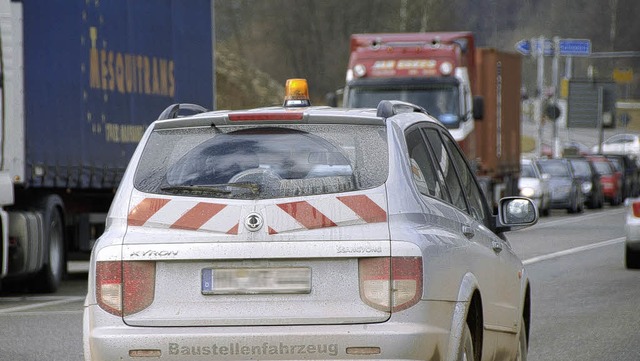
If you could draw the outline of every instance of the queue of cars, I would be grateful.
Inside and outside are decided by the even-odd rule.
[[[640,196],[640,169],[632,156],[624,154],[584,154],[554,159],[550,158],[521,159],[520,195],[531,198],[538,207],[541,216],[549,215],[549,209],[565,209],[570,213],[580,213],[586,207],[593,209],[601,208],[606,203],[612,206],[621,205],[626,198]],[[552,199],[547,204],[546,199]]]
[[[447,129],[419,106],[397,101],[381,101],[376,109],[345,109],[310,106],[306,83],[296,79],[287,85],[285,106],[233,111],[208,111],[192,104],[170,106],[146,130],[123,177],[108,214],[105,231],[96,242],[91,257],[83,319],[84,360],[164,359],[179,360],[301,360],[354,359],[363,360],[481,360],[499,355],[504,360],[526,360],[531,318],[531,291],[528,272],[502,233],[537,223],[536,205],[526,197],[502,197],[494,214],[467,159]],[[182,116],[183,107],[198,114]]]
[[[577,144],[571,144],[571,154],[559,159],[541,158],[534,159],[522,158],[521,163],[521,172],[519,182],[520,195],[529,198],[536,204],[540,216],[548,216],[550,209],[565,209],[570,213],[582,212],[583,206],[594,209],[601,208],[606,203],[612,206],[618,206],[624,203],[626,209],[624,262],[627,269],[640,269],[640,136],[633,134],[618,134],[609,138],[599,146],[595,146],[590,150]]]

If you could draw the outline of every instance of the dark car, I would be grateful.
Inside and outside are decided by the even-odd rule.
[[[638,167],[636,163],[629,155],[615,154],[604,154],[604,156],[612,162],[616,169],[621,173],[623,190],[622,189],[623,198],[633,197],[637,196],[639,192]]]
[[[583,211],[584,207],[584,198],[581,186],[581,181],[574,176],[572,168],[568,160],[563,158],[557,159],[539,159],[538,163],[543,173],[549,174],[550,178],[549,182],[551,190],[551,207],[554,209],[565,209],[570,213],[579,213]]]
[[[589,159],[582,157],[573,157],[568,158],[575,176],[581,180],[582,182],[581,186],[583,194],[585,197],[585,204],[590,208],[602,208],[604,203],[604,195],[600,178],[593,164]]]
[[[623,200],[623,191],[622,176],[621,172],[617,171],[613,163],[607,158],[601,155],[586,156],[587,159],[591,160],[597,171],[600,177],[601,182],[603,186],[603,191],[605,199],[610,205],[615,206],[620,205]]]

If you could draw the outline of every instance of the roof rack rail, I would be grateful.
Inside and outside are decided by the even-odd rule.
[[[377,116],[379,117],[386,118],[402,113],[419,112],[427,114],[429,113],[422,107],[411,103],[401,101],[393,100],[383,100],[378,103],[377,109]]]
[[[162,112],[158,118],[158,120],[164,120],[177,118],[180,110],[188,110],[193,112],[196,114],[201,113],[209,111],[200,105],[187,103],[177,103],[169,106]]]

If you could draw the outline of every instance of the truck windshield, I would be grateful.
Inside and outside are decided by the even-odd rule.
[[[372,107],[376,107],[381,100],[399,100],[412,103],[423,107],[433,116],[439,118],[444,114],[459,116],[459,92],[457,87],[452,84],[426,84],[422,85],[399,85],[387,86],[383,85],[360,87],[351,87],[348,94],[346,106],[354,108]]]
[[[243,199],[267,199],[354,191],[376,187],[384,183],[388,174],[388,157],[386,128],[379,126],[349,125],[333,125],[299,125],[287,127],[262,126],[174,129],[154,131],[146,145],[135,176],[134,185],[138,190],[149,193],[204,197]]]

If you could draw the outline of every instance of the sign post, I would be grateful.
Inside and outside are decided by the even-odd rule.
[[[558,63],[560,55],[566,57],[566,62],[565,71],[567,75],[567,79],[570,78],[571,57],[589,57],[591,54],[591,41],[588,39],[564,39],[557,37],[550,39],[540,36],[539,38],[523,39],[515,44],[515,50],[525,56],[531,56],[536,58],[537,62],[537,94],[534,115],[537,121],[539,127],[536,142],[536,153],[541,156],[542,128],[542,107],[544,87],[544,56],[552,56],[553,60],[552,89],[553,87],[552,102],[555,107],[557,102],[559,84],[558,69]],[[557,122],[554,122],[553,156],[556,157],[560,156],[560,148],[558,136]]]

